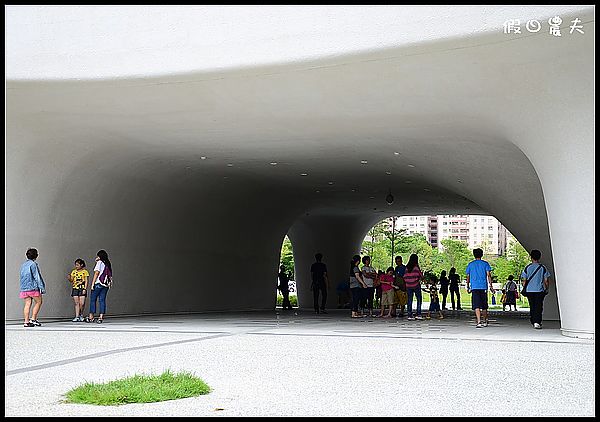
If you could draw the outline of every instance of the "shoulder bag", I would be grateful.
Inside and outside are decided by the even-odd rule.
[[[525,279],[525,282],[521,291],[521,294],[525,296],[527,296],[527,292],[526,290],[529,280],[532,279],[542,266],[540,263],[538,267],[531,276]],[[524,270],[525,273],[527,274],[526,272],[529,265],[531,265],[530,263]]]

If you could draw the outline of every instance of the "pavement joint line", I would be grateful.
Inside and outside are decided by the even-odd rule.
[[[117,349],[96,353],[86,356],[87,359],[91,358],[93,359],[120,353],[169,346],[201,341],[243,334],[259,334],[260,331],[256,332],[244,332],[238,333],[226,332],[219,334],[204,337],[174,341],[162,343],[131,347],[127,348]],[[73,358],[67,359],[28,367],[5,371],[5,376],[9,376],[44,369],[65,365],[72,363],[77,363],[81,362],[81,357],[77,357]]]
[[[476,341],[498,342],[513,343],[539,343],[562,344],[571,344],[589,346],[594,346],[594,343],[567,341],[546,340],[526,339],[501,339],[476,337],[472,338],[444,337],[437,336],[433,337],[425,337],[420,334],[417,336],[393,335],[354,335],[332,334],[326,334],[312,333],[308,334],[302,333],[285,333],[263,332],[249,332],[248,334],[257,335],[280,336],[318,337],[333,337],[356,338],[401,338],[416,339],[435,340]]]
[[[193,334],[225,334],[230,332],[220,331],[200,331],[166,330],[152,330],[130,329],[117,329],[95,328],[84,329],[78,328],[71,329],[57,328],[46,328],[42,329],[35,329],[36,332],[96,332],[94,333],[103,332],[128,333],[160,333]],[[12,329],[8,330],[17,332],[22,331],[19,327],[18,329]],[[30,328],[29,330],[34,331]]]

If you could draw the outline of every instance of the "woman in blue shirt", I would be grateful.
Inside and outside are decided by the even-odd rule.
[[[20,271],[20,298],[24,299],[24,327],[28,327],[41,326],[41,324],[37,319],[42,303],[42,296],[45,292],[45,285],[38,265],[35,261],[38,256],[38,251],[33,248],[29,248],[26,253],[27,260],[22,265]],[[33,303],[33,309],[31,310],[32,301]],[[30,310],[32,314],[30,319]]]

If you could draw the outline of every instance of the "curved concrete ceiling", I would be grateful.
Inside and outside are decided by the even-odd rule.
[[[553,129],[558,115],[577,116],[570,122],[591,128],[589,108],[593,99],[593,56],[580,53],[593,51],[593,7],[313,8],[328,11],[320,20],[287,26],[294,8],[196,8],[176,26],[168,26],[188,8],[148,8],[126,32],[123,26],[139,8],[36,8],[36,13],[18,7],[7,7],[7,165],[8,237],[20,250],[9,255],[15,263],[28,243],[47,245],[61,241],[52,265],[57,273],[82,250],[110,249],[136,265],[125,273],[135,284],[167,271],[146,258],[155,252],[172,266],[184,259],[199,265],[230,266],[232,259],[259,276],[246,297],[236,298],[230,307],[268,307],[273,295],[271,283],[283,234],[292,230],[295,250],[306,244],[303,260],[309,260],[319,242],[302,238],[294,224],[308,234],[315,218],[337,233],[351,226],[350,246],[339,249],[350,255],[360,237],[375,222],[391,214],[492,213],[529,248],[538,247],[552,263],[546,200],[539,176],[554,151],[535,153],[544,147],[544,132]],[[587,35],[556,38],[546,33],[513,35],[502,34],[502,23],[509,18],[545,18],[560,12],[566,24],[575,15],[584,21]],[[185,298],[183,305],[167,293],[167,302],[150,302],[153,310],[221,309],[225,305]],[[357,24],[358,14],[365,20],[364,31],[344,32],[348,42],[340,44],[336,35]],[[262,23],[281,17],[270,45],[258,43],[273,30]],[[141,312],[141,305],[116,301],[121,312]],[[145,47],[160,33],[166,35],[155,51]],[[164,287],[152,283],[148,295],[165,296]],[[32,208],[23,198],[23,192],[45,206]],[[356,20],[332,19],[333,9]],[[383,199],[391,189],[396,201],[389,207]],[[557,91],[569,91],[557,105]],[[342,276],[345,257],[334,271]],[[454,23],[470,21],[469,31]],[[242,36],[252,29],[258,30],[242,42]],[[224,41],[216,55],[216,40]],[[33,223],[37,233],[26,234]],[[211,25],[198,25],[210,17]],[[252,51],[243,47],[255,41]],[[41,42],[46,33],[55,37]]]

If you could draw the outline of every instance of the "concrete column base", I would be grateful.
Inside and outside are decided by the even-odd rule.
[[[573,337],[577,338],[590,339],[594,340],[595,338],[595,333],[591,331],[579,330],[561,328],[561,334],[568,337]]]

